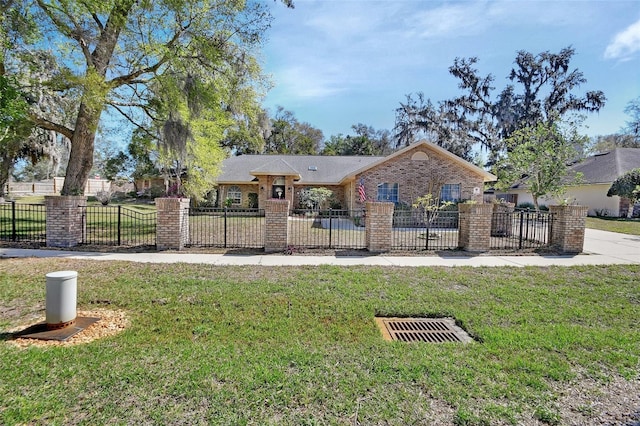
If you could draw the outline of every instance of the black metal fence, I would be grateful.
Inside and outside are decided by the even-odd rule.
[[[410,210],[395,210],[393,218],[392,241],[391,250],[450,250],[457,249],[459,245],[459,234],[458,230],[459,216],[458,211],[449,211],[425,212],[418,209]]]
[[[363,210],[330,210],[294,210],[289,217],[289,245],[296,247],[326,249],[361,249],[366,248],[365,219]]]
[[[86,206],[83,212],[83,244],[90,245],[101,245],[124,246],[156,246],[156,233],[157,215],[155,211],[143,212],[134,209],[121,206]]]
[[[0,240],[4,241],[19,242],[25,242],[41,244],[46,244],[46,206],[42,204],[27,204],[12,202],[0,203]]]
[[[190,208],[188,214],[190,232],[188,246],[197,247],[241,248],[263,248],[265,244],[265,226],[264,209]],[[289,245],[302,248],[333,249],[366,249],[365,214],[363,210],[330,210],[295,210],[289,217]],[[145,212],[121,206],[88,206],[83,211],[84,245],[138,246],[156,246],[157,215],[155,211]],[[391,250],[446,250],[459,248],[458,216],[458,211],[443,211],[428,217],[416,210],[396,210],[393,217]],[[553,218],[550,213],[522,210],[511,212],[493,213],[490,250],[522,250],[542,248],[550,245]],[[46,244],[46,206],[41,204],[25,204],[13,202],[0,203],[0,241]]]
[[[520,250],[542,248],[550,245],[552,229],[553,215],[547,212],[539,212],[527,210],[517,210],[513,212],[500,212],[494,213],[492,219],[491,242],[490,249],[515,249]]]
[[[189,241],[187,245],[193,247],[243,248],[264,248],[265,224],[265,214],[263,209],[217,208],[199,207],[189,209]]]

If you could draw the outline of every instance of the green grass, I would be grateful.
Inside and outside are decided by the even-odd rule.
[[[636,218],[634,219],[602,217],[587,217],[586,222],[587,229],[588,228],[634,235],[640,235],[640,219]]]
[[[96,300],[109,309],[126,310],[132,325],[119,335],[79,346],[19,349],[0,340],[0,424],[295,424],[429,424],[433,401],[453,408],[455,424],[517,424],[524,419],[537,419],[544,424],[561,424],[560,399],[563,390],[576,388],[585,377],[604,383],[617,377],[637,380],[639,369],[640,266],[512,268],[256,267],[223,267],[179,264],[165,265],[78,261],[67,259],[0,260],[0,332],[31,322],[34,314],[43,315],[45,273],[57,270],[79,271],[78,309],[92,309]],[[373,320],[374,315],[451,315],[479,341],[471,344],[412,344],[383,342]]]

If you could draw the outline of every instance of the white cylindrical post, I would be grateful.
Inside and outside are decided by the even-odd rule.
[[[47,328],[52,329],[64,328],[73,324],[76,318],[77,290],[77,277],[78,273],[75,271],[58,271],[46,274],[46,322]]]

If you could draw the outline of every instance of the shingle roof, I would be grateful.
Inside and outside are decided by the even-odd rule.
[[[339,185],[350,179],[355,178],[357,174],[400,155],[409,150],[422,146],[441,155],[478,174],[486,181],[495,181],[497,177],[470,163],[442,148],[426,141],[420,141],[404,148],[388,156],[329,156],[307,155],[243,155],[229,158],[223,161],[221,174],[218,178],[218,184],[243,183],[257,181],[256,175],[268,174],[273,175],[277,174],[300,177],[297,183],[311,185]]]
[[[631,170],[636,168],[640,168],[640,148],[616,148],[616,149],[589,157],[582,161],[571,166],[571,171],[577,173],[583,173],[581,183],[586,184],[607,183],[611,183],[619,177]]]
[[[572,180],[576,173],[582,173],[582,177],[579,181],[579,185],[600,184],[610,184],[625,173],[636,168],[640,168],[640,148],[617,148],[610,151],[596,154],[585,159],[570,166],[569,172],[567,180]],[[513,188],[526,188],[526,178],[511,187]]]
[[[376,162],[385,157],[371,156],[323,156],[301,155],[241,155],[224,160],[221,173],[218,178],[218,183],[239,183],[257,180],[252,173],[259,174],[270,172],[273,174],[280,173],[288,175],[296,174],[300,176],[299,184],[338,184],[353,171],[360,169]]]

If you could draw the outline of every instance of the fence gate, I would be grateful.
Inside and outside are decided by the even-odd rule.
[[[156,212],[142,212],[135,209],[122,206],[85,206],[83,213],[83,239],[82,244],[89,245],[134,246],[143,246],[156,247],[156,232],[157,216]]]
[[[221,208],[198,207],[189,209],[189,241],[187,245],[193,247],[243,248],[264,248],[265,224],[265,214],[263,209]]]
[[[527,210],[517,210],[513,212],[494,212],[492,217],[491,240],[490,249],[511,249],[518,250],[542,248],[550,245],[551,239],[553,215],[547,212],[538,212]]]
[[[363,210],[342,210],[331,209],[327,210],[294,210],[289,217],[289,245],[296,247],[307,248],[332,249],[366,249],[365,219]]]

